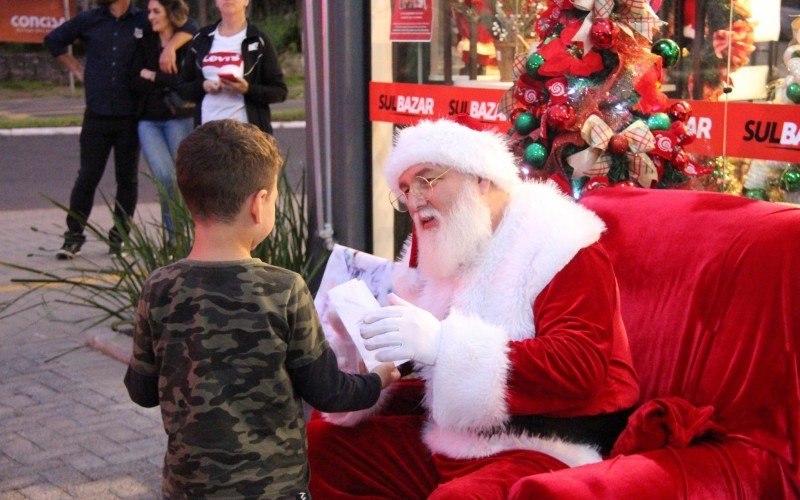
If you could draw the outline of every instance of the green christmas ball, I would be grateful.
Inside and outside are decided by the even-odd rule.
[[[529,134],[539,127],[541,121],[535,117],[530,113],[524,112],[519,114],[516,118],[514,122],[514,127],[519,134],[524,136]]]
[[[661,112],[662,113],[656,113],[650,116],[647,120],[647,124],[650,130],[669,130],[671,125],[671,120],[669,116],[665,113]]]
[[[793,58],[800,57],[800,50],[796,50],[792,53],[791,57]]]
[[[677,43],[670,39],[660,39],[653,44],[651,51],[655,54],[659,55],[662,59],[664,67],[670,67],[677,63],[680,58],[681,50]]]
[[[757,188],[744,188],[742,193],[744,197],[757,200],[765,201],[769,200],[766,191],[763,189]]]
[[[800,103],[800,84],[796,83],[792,83],[786,87],[786,93],[787,96],[792,102],[796,104]]]
[[[534,142],[527,146],[524,153],[524,161],[537,169],[541,169],[544,165],[548,155],[548,151],[546,147],[540,143]]]
[[[780,187],[786,191],[791,192],[795,192],[800,190],[800,169],[791,168],[784,171],[780,178]]]
[[[545,63],[545,61],[542,55],[538,53],[535,53],[530,55],[526,62],[526,71],[530,76],[535,78],[538,77],[538,71],[541,66]]]

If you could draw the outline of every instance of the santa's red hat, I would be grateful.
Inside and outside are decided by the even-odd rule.
[[[520,182],[514,156],[508,148],[505,136],[495,132],[482,129],[481,123],[467,116],[458,116],[451,118],[434,121],[424,120],[413,126],[403,129],[396,135],[393,148],[386,163],[385,174],[388,185],[394,191],[399,191],[399,178],[411,166],[422,163],[431,163],[490,180],[498,187],[507,191]]]

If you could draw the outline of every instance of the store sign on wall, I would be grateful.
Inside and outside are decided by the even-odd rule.
[[[32,43],[42,43],[45,35],[53,29],[62,24],[66,19],[63,0],[16,0],[12,1],[0,1],[0,41],[7,42]],[[70,16],[76,15],[77,9],[75,2],[70,1]]]
[[[687,123],[687,129],[696,134],[696,140],[685,148],[690,153],[709,156],[719,156],[725,153],[728,157],[753,158],[800,163],[800,107],[792,105],[779,105],[752,103],[728,103],[726,117],[725,104],[721,102],[689,101],[693,109],[693,115]],[[466,87],[370,82],[370,119],[404,125],[411,125],[422,119],[434,119],[462,113],[466,113],[481,121],[489,127],[494,126],[499,130],[505,131],[508,125],[506,116],[497,109],[504,90]]]
[[[394,42],[430,42],[432,35],[432,0],[394,0],[390,28],[390,40]]]

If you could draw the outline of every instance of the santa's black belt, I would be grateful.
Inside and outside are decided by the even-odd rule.
[[[628,418],[635,409],[631,408],[615,412],[588,416],[564,417],[550,417],[535,415],[512,416],[504,427],[484,434],[490,435],[499,433],[524,434],[551,438],[555,437],[573,443],[594,445],[599,448],[601,454],[605,456],[610,452],[616,440],[627,424]]]

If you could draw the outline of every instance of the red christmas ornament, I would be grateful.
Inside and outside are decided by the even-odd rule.
[[[563,103],[561,104],[555,104],[549,107],[546,112],[546,120],[547,126],[557,132],[560,132],[566,130],[575,123],[575,111],[569,104]]]
[[[526,74],[522,74],[515,84],[513,93],[516,100],[527,108],[531,108],[542,102],[545,98],[546,91],[544,83],[536,80]]]
[[[634,188],[638,187],[638,183],[632,180],[628,179],[625,179],[614,183],[613,186],[617,187]]]
[[[608,151],[612,154],[617,155],[621,155],[628,151],[629,143],[627,138],[621,135],[614,135],[610,140],[608,144]]]
[[[679,144],[683,144],[683,142],[688,135],[689,135],[686,129],[685,123],[681,121],[673,121],[670,127],[670,132],[675,135]]]
[[[601,50],[605,50],[611,48],[616,45],[619,37],[619,28],[615,22],[609,19],[604,18],[595,20],[591,28],[589,38],[593,46]]]
[[[678,121],[686,122],[690,118],[692,114],[692,110],[691,106],[688,102],[684,101],[678,101],[669,107],[668,114],[673,121],[677,120]]]
[[[675,168],[683,172],[689,164],[689,159],[687,155],[682,151],[678,149],[672,159],[671,162]]]
[[[550,103],[555,104],[559,104],[568,102],[568,80],[564,77],[558,77],[556,78],[552,78],[545,82],[546,87],[549,93]]]
[[[586,183],[583,188],[583,192],[585,193],[598,188],[607,187],[610,185],[609,180],[607,176],[594,176],[589,179]]]

